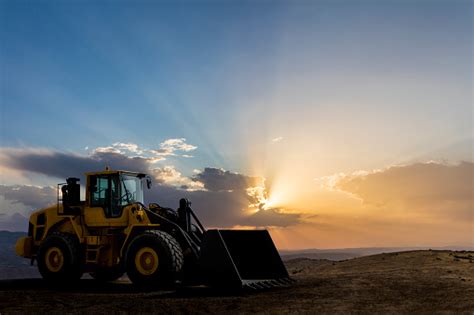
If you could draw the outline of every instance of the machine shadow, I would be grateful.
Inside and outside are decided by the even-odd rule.
[[[138,294],[151,298],[181,298],[204,297],[218,297],[241,296],[256,292],[255,290],[243,289],[239,290],[235,289],[223,289],[204,286],[179,286],[174,289],[149,289],[136,287],[131,282],[125,281],[120,281],[100,283],[92,279],[82,279],[75,283],[70,285],[51,285],[39,277],[34,279],[18,279],[0,280],[0,291],[39,291],[69,293],[82,293],[89,294],[93,293],[108,294],[121,294],[125,293]],[[268,291],[281,290],[285,288],[273,288],[259,291]]]

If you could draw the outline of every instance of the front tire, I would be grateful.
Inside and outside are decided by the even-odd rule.
[[[153,230],[148,230],[133,239],[128,248],[127,255],[126,268],[128,276],[135,285],[146,287],[172,287],[179,276],[183,265],[183,254],[180,245],[172,236],[165,232]]]
[[[37,259],[39,272],[45,280],[54,283],[68,283],[76,281],[80,279],[82,275],[80,253],[80,245],[78,239],[74,235],[56,232],[54,232],[46,238],[40,246]]]

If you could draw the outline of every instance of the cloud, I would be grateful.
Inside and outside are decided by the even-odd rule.
[[[256,177],[248,176],[232,172],[217,168],[212,168],[208,167],[201,172],[193,176],[194,180],[202,182],[205,188],[210,191],[227,191],[238,190],[245,191],[248,187],[263,186],[264,184],[264,179],[260,177]]]
[[[248,217],[243,221],[243,225],[250,226],[277,226],[284,227],[288,226],[293,225],[301,221],[301,215],[296,213],[286,213],[279,209],[272,208],[265,210],[259,211]]]
[[[146,196],[147,202],[157,202],[158,204],[176,209],[180,198],[188,198],[192,203],[192,207],[204,225],[208,227],[216,227],[227,228],[239,225],[263,227],[264,226],[287,226],[299,223],[301,219],[300,215],[296,214],[289,214],[276,209],[249,213],[249,197],[246,192],[242,190],[224,191],[182,190],[175,187],[164,185],[154,185],[152,189],[146,192]]]
[[[55,188],[49,187],[43,187],[20,185],[9,186],[5,185],[0,185],[0,230],[17,231],[26,231],[28,227],[28,218],[31,212],[34,210],[55,204],[57,196]]]
[[[179,198],[186,198],[192,201],[193,208],[206,226],[223,227],[232,227],[237,225],[262,227],[267,226],[287,226],[299,223],[302,219],[299,214],[287,213],[280,209],[272,209],[257,211],[251,207],[260,201],[253,195],[249,193],[249,189],[258,187],[259,191],[264,190],[264,179],[260,177],[249,176],[217,168],[208,167],[201,171],[195,171],[192,181],[200,184],[199,189],[185,190],[165,185],[153,187],[152,191],[148,192],[147,199],[164,205],[177,207]],[[163,178],[177,178],[175,170],[170,168],[160,170]]]
[[[96,148],[93,152],[106,153],[112,153],[125,154],[129,153],[134,154],[141,155],[146,151],[143,149],[139,148],[137,144],[129,143],[123,143],[117,142],[109,146]]]
[[[155,171],[155,177],[161,180],[159,185],[152,188],[147,195],[148,200],[169,206],[177,207],[179,198],[186,198],[191,200],[194,209],[205,225],[217,227],[232,227],[237,225],[254,226],[287,226],[299,223],[302,217],[298,214],[289,214],[280,209],[272,209],[256,211],[254,205],[262,201],[248,191],[264,191],[264,178],[241,174],[217,168],[206,167],[203,171],[194,170],[195,175],[191,178],[181,178],[181,174],[171,167],[166,167]],[[194,187],[188,184],[179,187],[166,185],[182,181],[186,184],[189,180],[198,185]]]
[[[193,145],[187,144],[185,138],[179,138],[175,139],[170,139],[166,140],[160,144],[160,149],[169,154],[173,154],[176,151],[180,151],[189,152],[194,150],[198,148],[197,147]]]
[[[6,200],[11,201],[12,204],[20,203],[32,209],[36,209],[50,205],[55,203],[57,194],[56,189],[51,187],[42,187],[21,185],[9,186],[4,185],[0,185],[0,195]],[[2,209],[2,214],[4,210],[6,209]]]
[[[159,161],[165,160],[165,156],[174,155],[179,151],[188,152],[196,149],[197,147],[186,143],[184,138],[178,139],[170,139],[166,140],[160,144],[160,151],[141,148],[137,144],[117,142],[109,146],[95,148],[90,154],[85,156],[72,153],[59,152],[45,149],[34,149],[0,148],[0,165],[25,172],[33,172],[49,176],[63,179],[70,176],[81,176],[84,172],[103,170],[107,165],[113,169],[118,169],[135,170],[141,172],[148,172],[153,164]]]
[[[411,213],[423,213],[448,217],[461,220],[472,219],[474,208],[474,163],[468,162],[462,162],[456,165],[450,165],[434,162],[418,163],[410,165],[390,167],[386,169],[347,176],[339,176],[334,186],[341,190],[355,195],[363,200],[364,204],[382,209],[390,208],[409,211]]]
[[[275,137],[277,138],[273,138],[271,141],[274,143],[282,142],[281,141],[285,138],[281,137]]]
[[[277,226],[285,226],[298,223],[300,219],[298,215],[286,213],[279,209],[273,209],[265,214],[249,210],[251,205],[257,202],[255,196],[249,195],[248,188],[257,187],[264,187],[264,179],[260,177],[249,176],[217,168],[208,167],[201,171],[197,169],[192,177],[183,176],[173,165],[155,167],[152,157],[134,156],[128,156],[126,151],[140,153],[141,149],[129,144],[115,144],[110,148],[95,150],[87,156],[48,150],[0,148],[0,165],[24,172],[32,172],[62,179],[72,176],[79,176],[86,172],[102,170],[106,165],[114,169],[132,170],[146,173],[154,177],[156,183],[146,194],[146,202],[157,202],[161,205],[176,208],[180,198],[184,197],[191,200],[196,211],[202,220],[207,226],[220,227],[232,227],[236,225]],[[24,209],[25,205],[34,209],[42,208],[55,202],[56,191],[53,187],[17,186],[0,186],[0,195],[9,200],[12,206],[8,214],[25,213]],[[171,147],[182,150],[194,150],[185,144],[183,138],[178,141],[168,141],[165,147]]]
[[[192,179],[188,177],[183,176],[174,166],[170,165],[171,166],[167,166],[160,168],[155,168],[151,170],[151,174],[154,178],[157,183],[161,184],[165,184],[170,186],[174,186],[184,190],[204,190],[204,185],[200,182]]]
[[[158,149],[148,149],[140,147],[136,144],[132,143],[126,143],[116,142],[109,146],[102,147],[98,147],[91,152],[96,153],[112,153],[121,154],[134,157],[140,157],[149,159],[155,163],[159,161],[165,160],[167,156],[178,156],[177,152],[188,152],[196,150],[198,147],[187,143],[185,138],[173,138],[161,142]],[[187,158],[191,158],[194,156],[187,154],[179,155]]]
[[[149,150],[149,153],[159,157],[172,156],[177,156],[176,152],[188,152],[196,150],[198,146],[191,145],[186,143],[186,138],[177,138],[175,139],[170,139],[163,141],[160,145],[158,149]],[[183,154],[179,156],[188,158],[192,158],[192,156],[188,154]]]
[[[2,148],[0,151],[0,164],[4,166],[24,172],[33,172],[57,178],[63,179],[72,176],[81,176],[86,172],[103,170],[107,166],[116,169],[135,170],[141,172],[147,172],[153,159],[142,157],[130,157],[121,153],[109,151],[95,151],[87,156],[41,149],[26,149]]]

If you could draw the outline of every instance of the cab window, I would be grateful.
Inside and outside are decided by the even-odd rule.
[[[120,188],[118,180],[118,176],[91,176],[90,181],[91,185],[90,190],[90,207],[102,207],[104,211],[106,217],[119,217],[121,214],[121,207],[118,202],[120,197],[119,190]]]
[[[108,177],[92,177],[91,180],[92,185],[91,186],[91,206],[101,206],[107,203],[107,196],[109,188],[109,181]]]

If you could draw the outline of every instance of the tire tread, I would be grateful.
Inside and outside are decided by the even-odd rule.
[[[142,286],[155,286],[170,287],[174,286],[176,280],[180,277],[184,262],[184,256],[180,245],[174,237],[166,232],[159,230],[144,230],[132,240],[128,247],[126,262],[127,273],[130,279],[134,284]],[[165,255],[166,258],[162,258],[167,262],[162,266],[166,266],[165,269],[159,269],[156,274],[148,276],[148,278],[141,276],[137,273],[134,261],[134,255],[136,251],[140,247],[143,242],[147,243],[152,242],[161,246],[163,251],[160,255]]]

